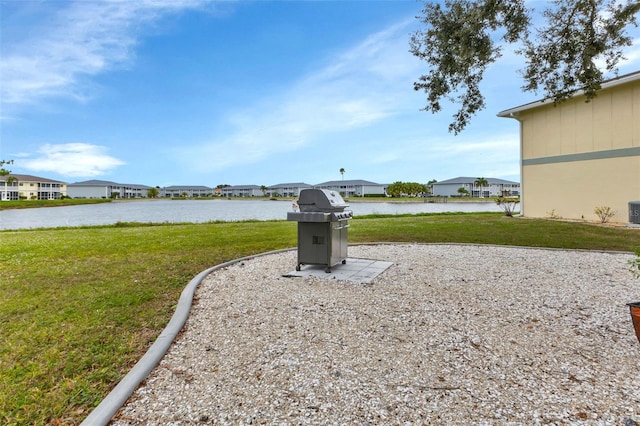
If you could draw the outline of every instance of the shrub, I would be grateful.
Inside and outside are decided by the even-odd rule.
[[[507,198],[500,196],[495,199],[497,205],[501,207],[507,217],[512,217],[514,212],[517,205],[520,201],[516,198]]]
[[[607,206],[598,206],[600,207],[595,207],[594,212],[599,218],[601,223],[605,223],[609,221],[616,213],[616,211],[612,210],[611,207]]]
[[[555,209],[552,209],[551,212],[547,212],[547,217],[550,219],[562,219],[562,215],[561,217],[558,213],[556,213]]]

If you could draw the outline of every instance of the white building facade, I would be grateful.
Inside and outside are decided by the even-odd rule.
[[[274,197],[280,196],[283,197],[295,197],[299,196],[301,190],[311,188],[314,186],[304,183],[283,183],[277,185],[269,186],[267,189],[267,195]]]
[[[186,185],[184,186],[171,186],[160,188],[159,193],[160,197],[176,198],[183,197],[210,197],[214,195],[214,189],[210,187],[204,186],[190,186]]]
[[[260,186],[256,185],[234,185],[228,186],[222,188],[221,195],[225,197],[247,197],[262,196],[264,195],[263,191]]]
[[[147,197],[147,193],[151,186],[132,184],[122,184],[110,181],[94,180],[90,180],[66,185],[69,197],[74,198],[124,198],[128,199],[135,198],[143,198]]]
[[[483,198],[502,196],[520,196],[520,183],[501,179],[491,178],[486,178],[487,184],[483,186],[476,185],[477,177],[458,177],[431,184],[431,195],[439,197],[457,197],[461,196],[460,188],[466,190],[469,196]]]
[[[386,184],[380,184],[364,180],[341,180],[337,181],[329,181],[315,185],[314,188],[332,190],[338,192],[344,197],[363,197],[367,195],[385,195],[387,186]]]

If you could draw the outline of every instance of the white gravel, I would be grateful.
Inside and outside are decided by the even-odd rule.
[[[296,251],[266,255],[212,273],[198,288],[192,312],[182,334],[176,340],[165,357],[117,415],[113,425],[255,424],[372,425],[462,424],[485,425],[630,425],[640,421],[640,345],[633,332],[627,302],[640,300],[640,282],[629,273],[630,254],[550,250],[492,246],[399,244],[350,246],[349,257],[393,261],[393,265],[370,284],[315,278],[284,278],[296,265]]]

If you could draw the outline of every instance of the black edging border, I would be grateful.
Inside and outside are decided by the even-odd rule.
[[[288,248],[261,253],[232,260],[209,268],[199,273],[190,281],[181,294],[175,311],[169,322],[157,339],[145,354],[106,397],[102,401],[85,419],[79,426],[105,426],[109,424],[113,417],[150,373],[157,366],[184,325],[189,315],[196,289],[205,278],[214,271],[225,268],[244,261],[264,256],[297,250],[297,248]],[[633,254],[629,252],[623,251],[574,249],[490,244],[464,243],[430,243],[408,242],[368,242],[353,245],[449,245],[506,247],[558,251],[597,252],[615,254]]]

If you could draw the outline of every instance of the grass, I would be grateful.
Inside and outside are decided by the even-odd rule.
[[[150,346],[173,314],[180,292],[194,275],[211,266],[243,256],[296,246],[296,223],[283,221],[247,222],[164,225],[121,223],[113,226],[14,231],[0,231],[0,424],[11,425],[34,424],[76,424],[88,414]],[[367,216],[354,219],[350,231],[350,243],[386,241],[397,242],[451,242],[630,251],[640,246],[640,230],[568,222],[506,218],[500,214],[436,214],[393,216]]]
[[[110,199],[61,199],[59,200],[26,200],[4,201],[0,202],[0,210],[33,208],[46,207],[54,207],[76,205],[106,203],[113,201]]]

